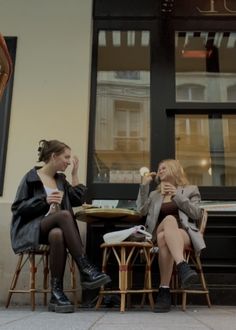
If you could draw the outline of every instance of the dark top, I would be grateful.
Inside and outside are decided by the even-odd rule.
[[[175,202],[173,201],[169,202],[163,203],[162,204],[159,215],[158,220],[158,226],[161,223],[166,216],[171,215],[175,217],[178,223],[178,224],[180,228],[180,222],[179,217],[178,208]]]

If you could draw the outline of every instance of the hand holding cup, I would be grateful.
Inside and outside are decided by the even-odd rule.
[[[58,190],[56,190],[51,193],[51,194],[47,196],[47,200],[48,204],[54,204],[52,203],[60,205],[62,201],[64,193],[65,192]]]
[[[161,194],[164,195],[174,196],[176,193],[176,187],[172,184],[168,182],[162,181],[161,184]]]

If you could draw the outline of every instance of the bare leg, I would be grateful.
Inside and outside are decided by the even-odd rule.
[[[190,240],[188,234],[183,230],[179,228],[176,219],[172,216],[167,216],[161,223],[158,227],[157,232],[157,240],[159,248],[159,262],[161,281],[160,285],[164,285],[168,286],[170,282],[173,266],[174,260],[177,264],[185,259],[183,253],[186,246],[190,245]]]
[[[171,295],[169,287],[172,274],[173,266],[174,262],[176,262],[178,271],[180,274],[181,284],[188,284],[195,278],[196,274],[190,269],[189,265],[184,262],[184,250],[190,243],[190,239],[188,235],[184,230],[179,228],[176,219],[172,215],[166,216],[157,229],[157,239],[159,250],[159,258],[160,280],[160,286],[157,297],[157,303],[154,312],[168,312],[171,308]]]
[[[165,241],[164,234],[165,233],[161,232],[157,235],[157,239],[159,250],[158,259],[160,275],[160,286],[169,286],[170,281],[172,273],[173,265],[173,258]]]

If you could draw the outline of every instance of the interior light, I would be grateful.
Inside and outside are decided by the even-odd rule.
[[[185,58],[209,58],[211,56],[212,52],[212,50],[182,50],[181,53],[182,57]]]
[[[209,162],[205,159],[203,159],[200,161],[200,165],[203,167],[207,165],[208,163]]]

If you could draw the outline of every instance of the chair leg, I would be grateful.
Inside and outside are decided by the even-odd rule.
[[[180,288],[179,280],[177,271],[176,266],[175,264],[173,267],[173,268],[171,280],[171,290],[173,297],[173,302],[174,306],[177,306],[178,299],[178,295]]]
[[[143,249],[146,261],[146,267],[147,275],[145,285],[145,289],[150,290],[152,290],[152,276],[151,271],[152,261],[153,261],[151,257],[150,248],[145,248]],[[154,308],[154,302],[152,292],[148,292],[149,303],[151,307],[152,311]]]
[[[74,304],[76,307],[77,303],[77,294],[76,290],[77,288],[76,273],[75,262],[71,255],[70,257],[68,254],[68,256],[70,264],[70,271],[71,283],[71,287],[73,292]]]
[[[182,310],[185,311],[186,311],[186,304],[187,296],[187,292],[186,291],[182,293]]]
[[[124,312],[125,310],[126,295],[125,291],[127,290],[127,274],[128,276],[126,261],[126,248],[122,247],[121,248],[120,262],[119,273],[119,285],[121,292],[121,299],[120,308],[120,312]]]
[[[30,271],[30,291],[31,307],[33,312],[35,309],[35,290],[36,292],[35,285],[35,278],[37,270],[37,268],[35,264],[35,254],[33,253],[29,253]]]
[[[106,272],[106,268],[108,260],[110,253],[109,254],[108,249],[106,246],[103,251],[102,266],[102,271],[105,272]],[[104,296],[101,292],[101,290],[104,290],[104,286],[102,286],[99,293],[97,302],[95,307],[96,311],[100,306],[103,300]]]
[[[142,309],[143,308],[145,301],[146,297],[146,293],[143,293],[141,303],[140,305]],[[147,265],[145,265],[145,269],[144,280],[144,288],[146,286],[147,276]]]
[[[48,285],[49,287],[48,282],[49,266],[48,267],[49,263],[49,256],[47,252],[43,255],[43,268],[44,266],[43,273],[43,288],[44,294],[43,292],[44,298],[44,306],[48,305],[47,304],[47,297]]]
[[[209,291],[206,284],[205,278],[202,267],[201,261],[199,256],[196,256],[196,263],[199,271],[201,283],[204,290],[205,291],[206,291],[205,295],[206,295],[207,304],[209,308],[211,307],[211,303],[209,293]]]
[[[16,267],[13,277],[10,287],[7,300],[5,307],[8,308],[13,294],[12,290],[14,290],[17,284],[20,272],[21,272],[23,261],[23,257],[24,257],[23,253],[21,253],[18,258],[17,266]]]

